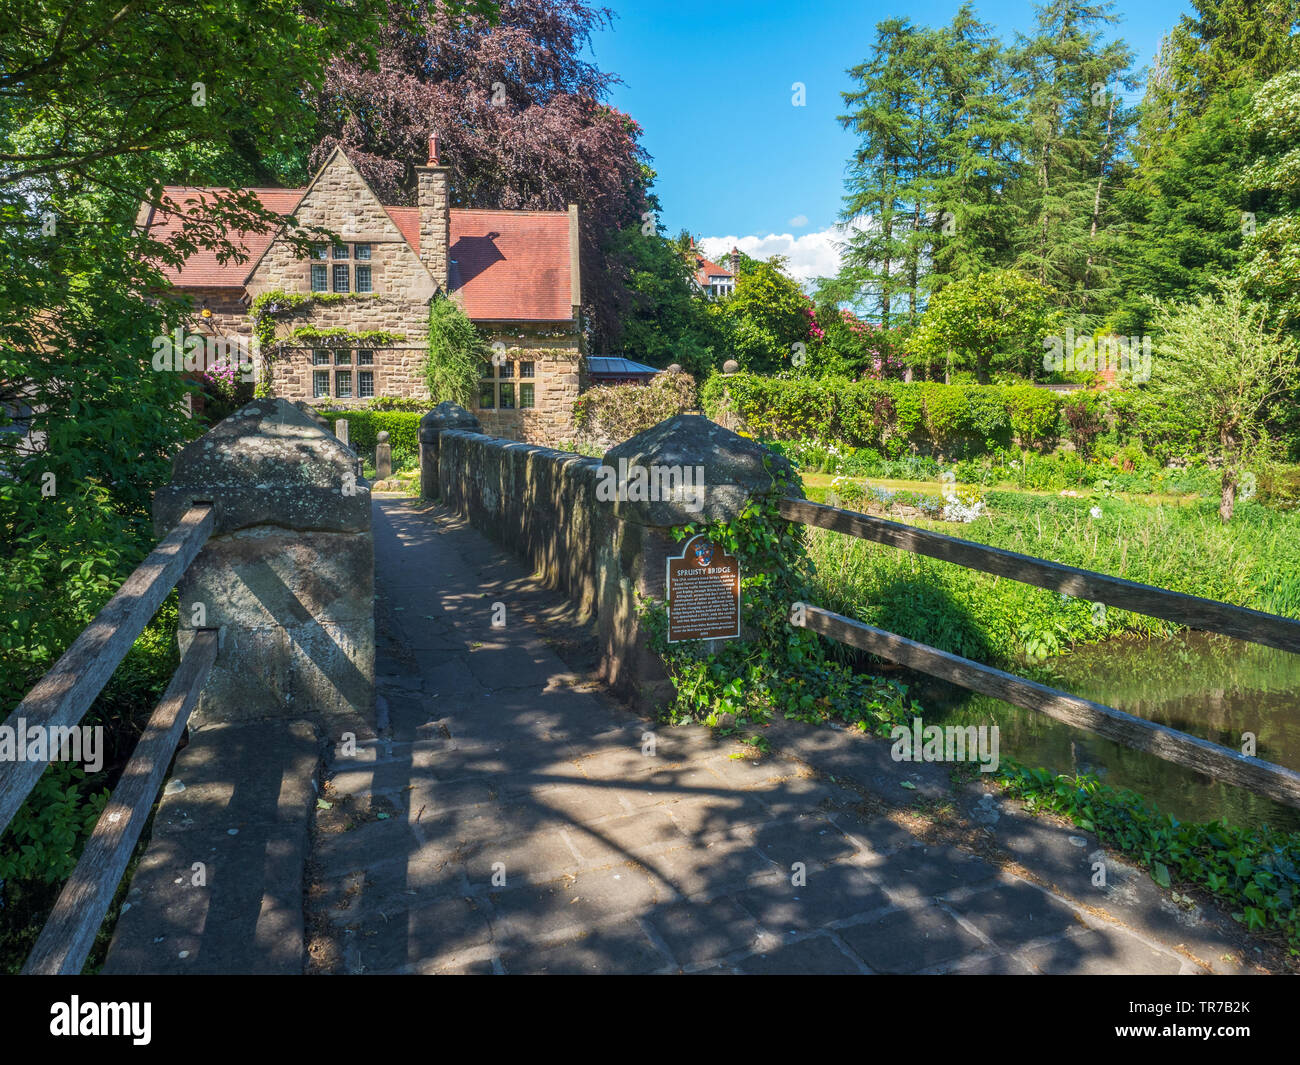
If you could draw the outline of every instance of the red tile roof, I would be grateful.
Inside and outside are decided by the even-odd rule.
[[[384,206],[385,210],[413,250],[419,253],[419,237],[420,231],[418,207]]]
[[[719,276],[730,278],[734,275],[728,270],[696,253],[696,281],[702,287],[707,287],[710,283],[710,276]]]
[[[569,216],[567,212],[454,209],[450,211],[451,290],[459,292],[469,318],[487,321],[568,321],[572,319]],[[221,287],[243,288],[246,278],[276,234],[236,233],[235,242],[248,256],[243,262],[219,262],[215,252],[204,248],[190,256],[179,270],[165,266],[163,273],[180,288]],[[166,241],[178,231],[183,220],[178,214],[145,207],[137,218],[137,224],[149,227],[156,238]],[[416,254],[421,243],[418,207],[384,206],[387,213]],[[295,209],[306,189],[263,189],[251,189],[266,208],[285,216]],[[207,194],[226,190],[168,186],[164,193],[183,209],[202,201]]]
[[[568,213],[529,211],[451,209],[450,216],[451,289],[461,294],[467,315],[476,320],[558,321],[572,319]]]
[[[187,258],[181,271],[167,265],[162,272],[175,284],[187,287],[242,287],[246,276],[274,238],[275,230],[262,233],[243,232],[234,235],[232,242],[248,256],[242,263],[231,260],[224,263],[219,262],[215,250],[201,248]],[[178,232],[184,220],[182,213],[157,210],[144,205],[137,219],[137,225],[150,228],[153,238],[167,242]],[[285,215],[294,211],[305,189],[258,188],[247,190],[256,194],[263,206],[278,214]],[[210,198],[211,194],[229,191],[225,189],[167,186],[163,194],[185,212]]]

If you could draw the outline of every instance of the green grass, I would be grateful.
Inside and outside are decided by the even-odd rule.
[[[1275,511],[1254,502],[1241,503],[1229,526],[1218,522],[1216,501],[1202,499],[1175,504],[1110,497],[1096,500],[1019,492],[988,491],[989,515],[964,525],[918,520],[914,524],[990,545],[1173,590],[1287,616],[1300,617],[1300,572],[1295,549],[1300,540],[1300,513]],[[1113,609],[1097,612],[1091,603],[835,533],[809,529],[809,554],[816,568],[819,605],[958,654],[994,664],[1054,654],[1074,642],[1089,642],[1126,632],[1167,636],[1176,625]],[[1101,518],[1090,517],[1092,506],[1101,506]]]

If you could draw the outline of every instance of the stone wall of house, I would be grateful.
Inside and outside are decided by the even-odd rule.
[[[374,292],[407,303],[411,314],[427,303],[437,289],[430,273],[348,160],[341,153],[320,173],[294,212],[302,227],[321,226],[337,233],[345,243],[370,243]],[[288,241],[274,241],[250,277],[248,287],[250,298],[272,289],[296,292],[310,292],[310,260],[299,257]]]
[[[487,433],[499,437],[555,446],[574,442],[576,435],[572,408],[581,388],[582,360],[576,336],[546,336],[517,331],[513,333],[495,332],[488,335],[489,343],[505,345],[504,358],[513,364],[511,378],[499,377],[497,382],[514,384],[514,409],[490,409],[475,405],[473,412]],[[532,383],[534,387],[534,407],[519,408],[521,383]],[[520,363],[533,363],[534,377],[520,377]]]
[[[248,315],[248,308],[243,298],[244,292],[243,288],[221,287],[194,287],[183,290],[191,297],[194,313],[191,327],[194,332],[225,337],[240,336],[251,339],[252,331]],[[206,310],[212,312],[206,318],[202,313]]]
[[[554,446],[574,441],[573,404],[578,395],[581,376],[581,357],[574,337],[530,335],[489,333],[490,340],[505,344],[504,358],[511,366],[511,376],[495,378],[494,385],[513,384],[514,409],[473,408],[486,430],[498,437]],[[327,373],[329,400],[340,406],[363,406],[369,397],[360,396],[360,374],[372,374],[374,397],[389,396],[427,400],[431,398],[424,380],[425,327],[405,342],[375,349],[286,347],[273,366],[274,394],[290,400],[320,401],[327,397],[315,393],[315,373]],[[321,307],[326,313],[290,318],[289,325],[307,322],[318,328],[342,327],[354,332],[386,328],[378,300],[349,299]],[[520,409],[521,384],[533,385],[534,407]],[[339,370],[349,374],[350,397],[339,396]],[[523,362],[533,363],[533,377],[521,377]],[[346,312],[365,307],[366,315],[350,320]],[[321,364],[315,362],[317,352],[328,352],[329,363]]]

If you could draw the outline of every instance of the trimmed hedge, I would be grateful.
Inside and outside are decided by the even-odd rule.
[[[775,439],[805,439],[839,440],[856,447],[870,447],[893,459],[916,448],[958,457],[1009,447],[1014,443],[1033,448],[1050,447],[1061,434],[1063,397],[1056,392],[1027,385],[992,385],[850,381],[846,379],[780,379],[743,373],[711,376],[702,390],[701,401],[708,415],[717,418],[722,412],[725,388],[732,410],[753,434]]]
[[[363,452],[373,453],[379,431],[386,431],[390,434],[389,443],[393,452],[395,463],[399,453],[409,453],[418,455],[418,428],[422,413],[416,412],[361,410],[335,410],[323,409],[319,412],[328,420],[332,429],[334,421],[345,420],[349,425],[349,443],[358,453]]]

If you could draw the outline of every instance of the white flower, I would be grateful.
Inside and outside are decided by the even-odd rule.
[[[963,504],[954,500],[949,502],[943,509],[942,517],[945,521],[969,523],[973,521],[983,513],[984,505],[982,500],[969,505]]]
[[[1102,509],[1098,506],[1093,506],[1089,512],[1092,518],[1097,519],[1102,518]]]

